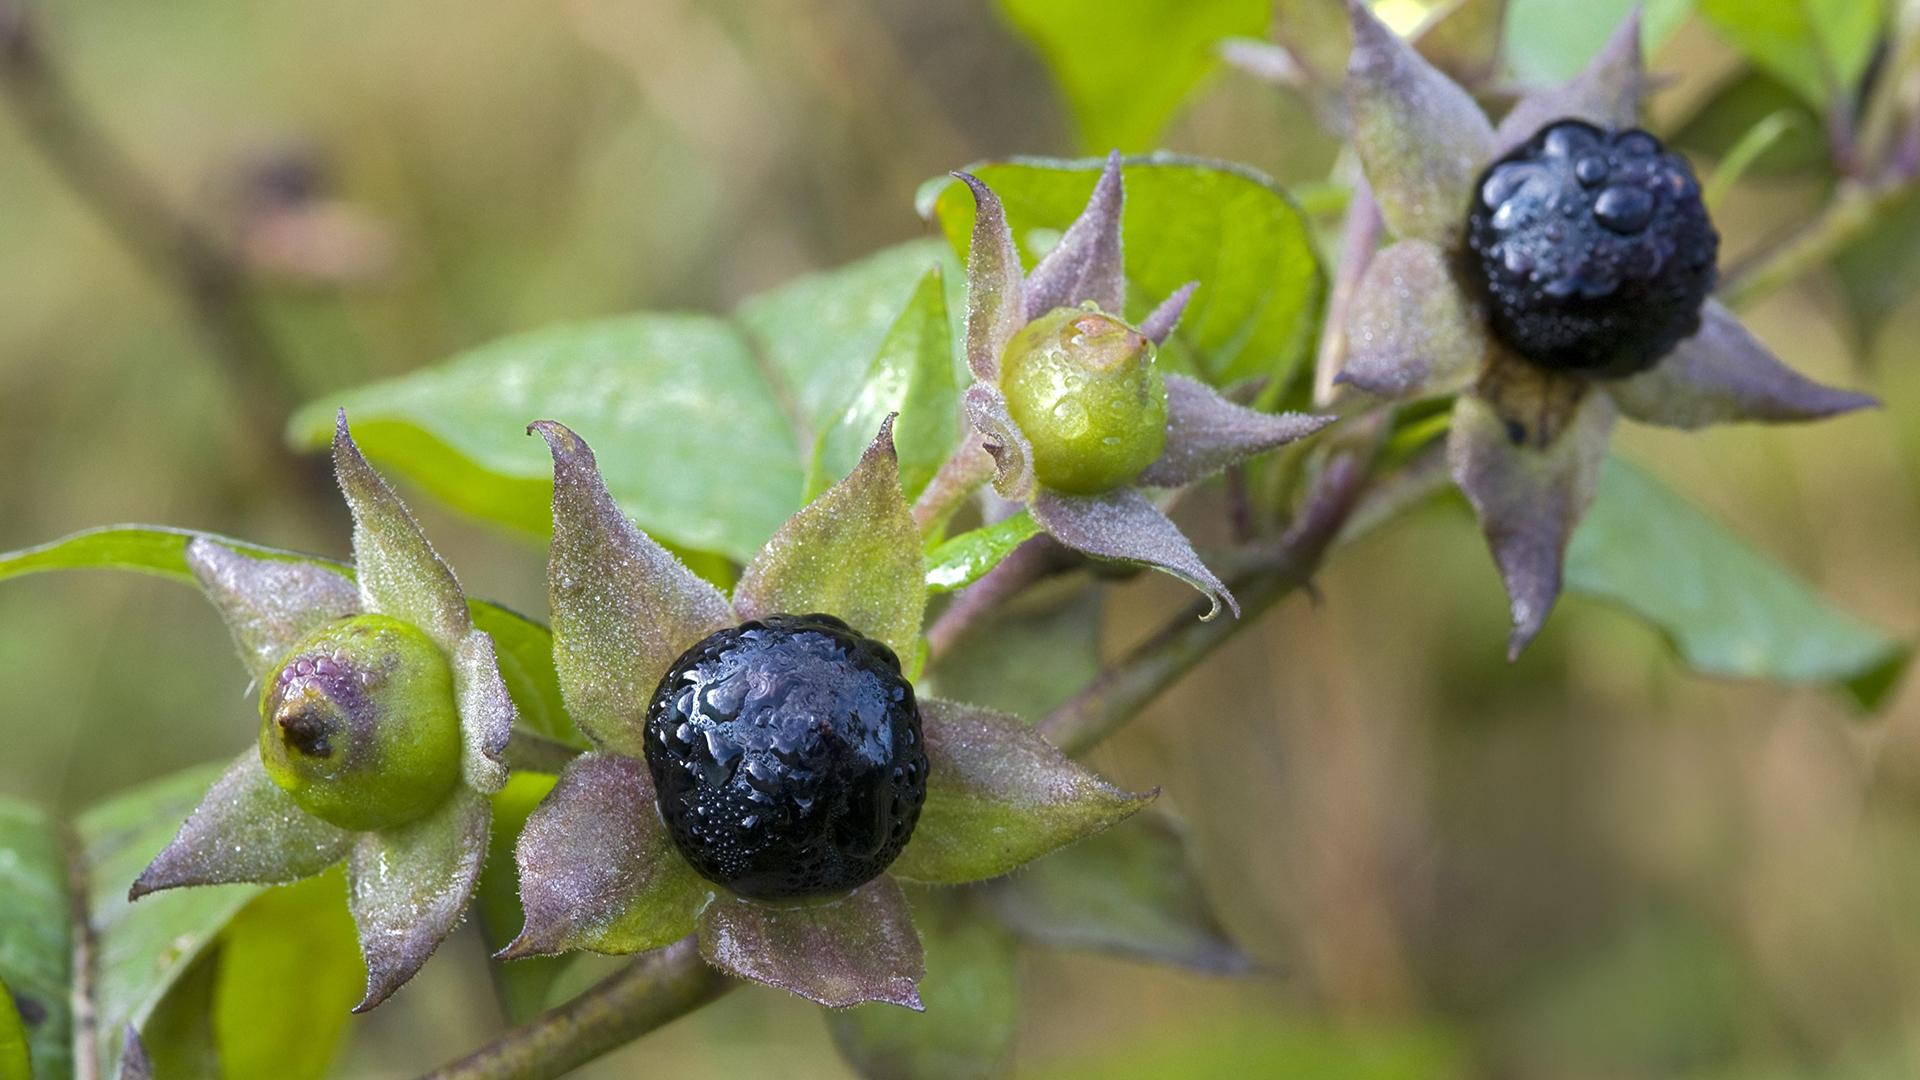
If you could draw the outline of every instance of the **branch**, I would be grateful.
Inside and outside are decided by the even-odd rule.
[[[166,287],[177,288],[209,350],[242,397],[239,408],[269,452],[284,456],[279,429],[280,420],[303,397],[287,362],[253,308],[242,269],[221,244],[169,204],[154,185],[89,114],[44,49],[37,30],[18,0],[0,0],[0,88],[9,97],[24,133],[66,185],[138,262]]]
[[[704,963],[691,936],[663,950],[644,955],[575,998],[542,1013],[465,1058],[426,1075],[422,1080],[533,1080],[559,1076],[712,1001],[738,984]]]
[[[1911,188],[1912,179],[1872,186],[1856,182],[1843,183],[1830,204],[1808,226],[1764,256],[1730,274],[1719,295],[1730,307],[1741,308],[1821,267],[1858,238],[1879,220],[1880,212]]]
[[[912,514],[923,535],[931,535],[953,515],[967,499],[993,476],[995,463],[984,447],[980,434],[970,431],[960,445],[943,464],[912,506]]]
[[[1353,510],[1366,483],[1371,454],[1371,443],[1366,452],[1345,451],[1330,457],[1293,529],[1272,545],[1249,548],[1241,572],[1230,575],[1229,584],[1241,603],[1242,618],[1201,621],[1206,606],[1198,603],[1176,617],[1037,724],[1040,731],[1069,754],[1078,754],[1112,734],[1226,641],[1291,592],[1307,584]]]

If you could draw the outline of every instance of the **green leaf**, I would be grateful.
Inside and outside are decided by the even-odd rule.
[[[928,765],[927,796],[914,835],[891,869],[898,877],[925,884],[960,884],[997,877],[1072,842],[1090,836],[1143,809],[1158,793],[1135,794],[1120,790],[1069,759],[1031,727],[1014,717],[986,709],[923,696],[920,700]]]
[[[1522,82],[1540,84],[1563,82],[1575,76],[1598,51],[1615,28],[1640,0],[1585,0],[1576,4],[1561,0],[1509,0],[1503,51],[1515,74]],[[1675,32],[1695,5],[1695,0],[1646,0],[1644,5],[1642,43],[1649,52]]]
[[[127,887],[171,838],[223,767],[222,763],[190,769],[128,791],[83,813],[74,825],[85,875],[88,921],[93,933],[93,995],[97,1051],[108,1075],[116,1072],[122,1034],[129,1025],[141,1030],[168,993],[236,915],[263,890],[257,885],[229,885],[173,890],[128,902]]]
[[[1059,948],[1104,950],[1155,962],[1218,972],[1246,971],[1252,963],[1228,937],[1206,896],[1189,852],[1186,833],[1164,814],[1146,813],[1043,859],[994,887],[991,894],[996,909],[1019,934],[1036,943]]]
[[[1123,223],[1129,290],[1126,316],[1137,322],[1173,291],[1192,280],[1200,283],[1169,346],[1185,350],[1189,365],[1215,384],[1253,377],[1284,379],[1310,344],[1324,280],[1307,221],[1289,195],[1267,177],[1247,167],[1164,154],[1128,159],[1124,172],[1126,195]],[[1015,158],[967,166],[1000,196],[1017,241],[1031,264],[1040,230],[1063,230],[1084,207],[1104,162]],[[946,177],[924,184],[917,199],[923,216],[936,217],[955,251],[965,251],[973,224],[973,200],[963,185]]]
[[[213,1033],[224,1075],[231,1078],[259,1077],[280,1080],[316,1080],[325,1074],[346,1027],[350,1009],[359,999],[364,977],[351,917],[347,913],[343,873],[337,868],[319,876],[265,892],[246,906],[220,933],[211,1006]]]
[[[544,445],[524,433],[535,419],[559,419],[598,448],[609,487],[642,529],[674,544],[745,559],[788,513],[802,485],[794,424],[739,329],[710,316],[647,314],[544,329],[508,337],[399,379],[363,387],[297,412],[288,429],[295,444],[316,448],[332,437],[332,405],[344,406],[366,454],[458,509],[543,536],[550,528],[550,462]]]
[[[1604,471],[1595,503],[1571,541],[1565,566],[1566,588],[1617,604],[1656,626],[1688,665],[1706,674],[1777,681],[1840,684],[1866,709],[1881,704],[1909,661],[1910,647],[1830,605],[1801,580],[1638,468],[1615,457]]]
[[[1869,62],[1886,17],[1886,0],[1698,0],[1698,9],[1720,34],[1761,68],[1778,77],[1818,110],[1853,94]]]
[[[35,547],[0,554],[0,579],[53,570],[100,568],[150,574],[189,585],[196,584],[184,556],[188,542],[205,537],[238,552],[258,558],[308,562],[352,576],[352,567],[336,560],[263,546],[211,533],[158,526],[122,525],[85,530]],[[545,627],[498,604],[470,598],[469,605],[475,626],[493,636],[501,669],[522,724],[542,734],[578,745],[582,743],[562,707],[551,651],[551,636]]]
[[[941,271],[937,265],[926,272],[843,407],[821,431],[815,443],[807,481],[807,498],[812,499],[850,471],[888,413],[898,413],[895,430],[901,485],[909,501],[917,495],[951,453],[959,438],[959,404],[950,323]]]
[[[925,973],[917,987],[927,1010],[919,1013],[874,1003],[830,1012],[824,1018],[840,1052],[861,1076],[876,1078],[911,1077],[920,1080],[978,1080],[1003,1075],[1020,1019],[1015,943],[1002,926],[972,902],[970,893],[914,888],[908,894],[925,954]]]
[[[936,594],[958,590],[982,577],[1020,545],[1040,532],[1040,527],[1030,514],[1023,509],[997,523],[968,531],[941,543],[928,553],[925,577],[928,589]]]
[[[1195,87],[1218,66],[1217,44],[1226,38],[1265,36],[1270,12],[1267,0],[1032,0],[998,0],[1002,15],[1044,57],[1076,120],[1087,152],[1150,150],[1169,121]]]
[[[70,979],[72,948],[69,928],[71,920],[65,856],[58,827],[45,813],[25,804],[0,800],[0,993],[11,992],[0,1000],[0,1077],[14,1078],[8,1062],[10,1039],[20,1038],[19,1061],[31,1060],[41,1077],[61,1077],[71,1072]]]
[[[928,269],[940,268],[950,334],[957,334],[959,312],[964,311],[964,276],[954,255],[936,240],[923,239],[897,245],[833,270],[807,275],[741,302],[735,315],[765,361],[764,375],[781,388],[801,426],[809,433],[824,432],[849,402],[849,388],[858,386],[904,311],[919,292]],[[854,446],[855,458],[873,433],[870,427]],[[795,485],[789,510],[800,505],[801,487]],[[811,453],[813,434],[808,434],[799,446]],[[963,370],[955,356],[956,375]]]
[[[545,449],[522,434],[533,419],[554,419],[574,429],[596,448],[609,488],[623,510],[654,538],[684,553],[716,553],[743,563],[803,500],[807,465],[817,437],[842,410],[929,266],[957,266],[937,242],[919,241],[891,248],[836,271],[805,277],[742,303],[736,319],[684,314],[643,314],[551,327],[498,340],[421,371],[315,402],[292,417],[288,436],[295,445],[318,448],[331,437],[333,408],[346,406],[358,443],[375,463],[457,510],[541,537],[550,530],[551,473]],[[709,580],[724,576],[712,560],[693,560]]]

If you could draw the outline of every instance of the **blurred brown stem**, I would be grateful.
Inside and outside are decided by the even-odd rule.
[[[1276,541],[1243,549],[1242,569],[1228,580],[1243,609],[1241,617],[1201,621],[1207,605],[1198,603],[1181,613],[1116,663],[1108,667],[1085,688],[1038,723],[1039,730],[1069,754],[1079,754],[1109,736],[1244,627],[1253,624],[1262,613],[1311,579],[1365,489],[1372,453],[1344,450],[1328,460],[1293,527]]]
[[[1911,178],[1901,182],[1872,185],[1854,182],[1843,183],[1825,210],[1806,227],[1764,255],[1731,273],[1718,294],[1731,307],[1744,307],[1818,269],[1859,238],[1879,220],[1880,212],[1910,189]]]
[[[737,984],[705,963],[692,936],[662,950],[642,956],[573,999],[544,1012],[459,1061],[425,1075],[433,1080],[494,1080],[500,1078],[535,1080],[562,1075],[718,998]]]
[[[242,398],[240,411],[267,453],[284,457],[279,430],[280,421],[302,397],[285,359],[253,308],[243,271],[221,244],[167,202],[139,168],[89,115],[63,74],[48,55],[33,20],[19,0],[0,0],[0,82],[27,136],[73,194],[93,212],[132,255],[163,284],[178,289],[208,349]]]

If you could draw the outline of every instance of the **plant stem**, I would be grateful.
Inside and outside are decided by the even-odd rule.
[[[912,514],[923,535],[929,535],[946,523],[965,501],[992,477],[995,467],[992,457],[987,453],[977,432],[970,432],[921,493],[912,507]]]
[[[1378,245],[1384,225],[1377,203],[1363,174],[1355,181],[1342,233],[1341,252],[1337,273],[1328,301],[1315,360],[1313,398],[1316,407],[1327,407],[1335,398],[1335,379],[1345,358],[1347,313],[1353,297]]]
[[[1008,599],[1040,579],[1074,565],[1079,560],[1060,543],[1043,534],[1025,541],[977,581],[959,592],[928,628],[926,634],[929,662],[938,662],[981,619],[990,614]]]
[[[576,747],[516,725],[511,734],[506,750],[508,766],[515,771],[527,771],[557,775],[583,751]]]
[[[255,312],[242,268],[219,242],[171,206],[145,174],[89,114],[45,50],[36,27],[18,0],[0,0],[0,86],[12,103],[26,135],[73,194],[91,210],[137,261],[162,283],[179,290],[207,347],[241,397],[239,408],[268,461],[289,457],[280,440],[280,420],[303,397],[286,359]]]
[[[1370,447],[1368,453],[1341,452],[1329,459],[1293,529],[1274,544],[1248,550],[1247,567],[1228,582],[1241,603],[1242,617],[1201,621],[1206,606],[1198,603],[1173,619],[1037,724],[1040,731],[1069,754],[1078,754],[1110,735],[1240,630],[1256,621],[1261,613],[1309,581],[1360,498],[1369,471]]]
[[[1811,224],[1766,255],[1731,274],[1719,294],[1724,303],[1736,308],[1746,306],[1825,264],[1847,246],[1862,236],[1878,219],[1879,212],[1911,188],[1911,180],[1872,186],[1856,182],[1843,183],[1826,209]]]
[[[431,1080],[532,1080],[559,1076],[718,998],[737,984],[705,963],[691,936],[661,951],[644,955],[575,998],[542,1013],[465,1058],[426,1075]]]

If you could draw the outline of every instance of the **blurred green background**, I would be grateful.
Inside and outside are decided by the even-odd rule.
[[[1593,603],[1570,599],[1519,665],[1504,664],[1505,604],[1478,533],[1457,509],[1435,508],[1366,541],[1322,575],[1318,604],[1297,599],[1230,647],[1096,755],[1123,785],[1154,786],[1193,826],[1206,879],[1226,922],[1270,974],[1215,980],[1093,957],[1026,953],[1018,1076],[1898,1077],[1920,1075],[1920,692],[1906,685],[1871,719],[1829,691],[1714,682],[1685,673],[1643,626]],[[333,0],[299,5],[217,0],[50,0],[33,6],[50,53],[91,115],[175,204],[252,253],[265,317],[302,400],[420,366],[515,329],[642,308],[724,310],[745,294],[932,230],[912,210],[918,182],[981,156],[1080,152],[1079,135],[1040,59],[985,0]],[[314,469],[262,449],[290,403],[236,385],[197,334],[174,282],[147,273],[48,165],[10,109],[0,114],[0,551],[97,524],[136,520],[212,529],[275,545],[344,556],[348,521]],[[1910,358],[1920,307],[1908,302],[1865,341],[1818,276],[1751,309],[1754,329],[1803,372],[1881,393],[1885,410],[1824,425],[1677,434],[1630,428],[1619,445],[1856,613],[1910,640],[1920,628],[1920,378]],[[190,590],[129,577],[31,578],[0,588],[0,793],[73,811],[134,782],[228,755],[250,736],[251,706],[218,619]],[[590,1075],[837,1077],[846,1075],[810,1005],[758,988],[737,994],[588,1070]],[[406,1076],[477,1044],[498,1022],[475,935],[466,932],[390,1005],[350,1023],[341,1076]],[[1298,100],[1224,70],[1209,78],[1159,143],[1251,164],[1290,184],[1325,181],[1338,150]],[[428,530],[473,592],[543,613],[543,552],[415,499]],[[1659,49],[1655,129],[1675,129],[1740,65],[1710,29],[1689,19]],[[1759,176],[1742,185],[1718,214],[1733,259],[1807,218],[1827,195],[1823,182]],[[1102,633],[1117,651],[1187,601],[1178,584],[1152,578],[1119,589]],[[1536,26],[1609,24],[1619,4],[1538,0],[1513,6]]]

